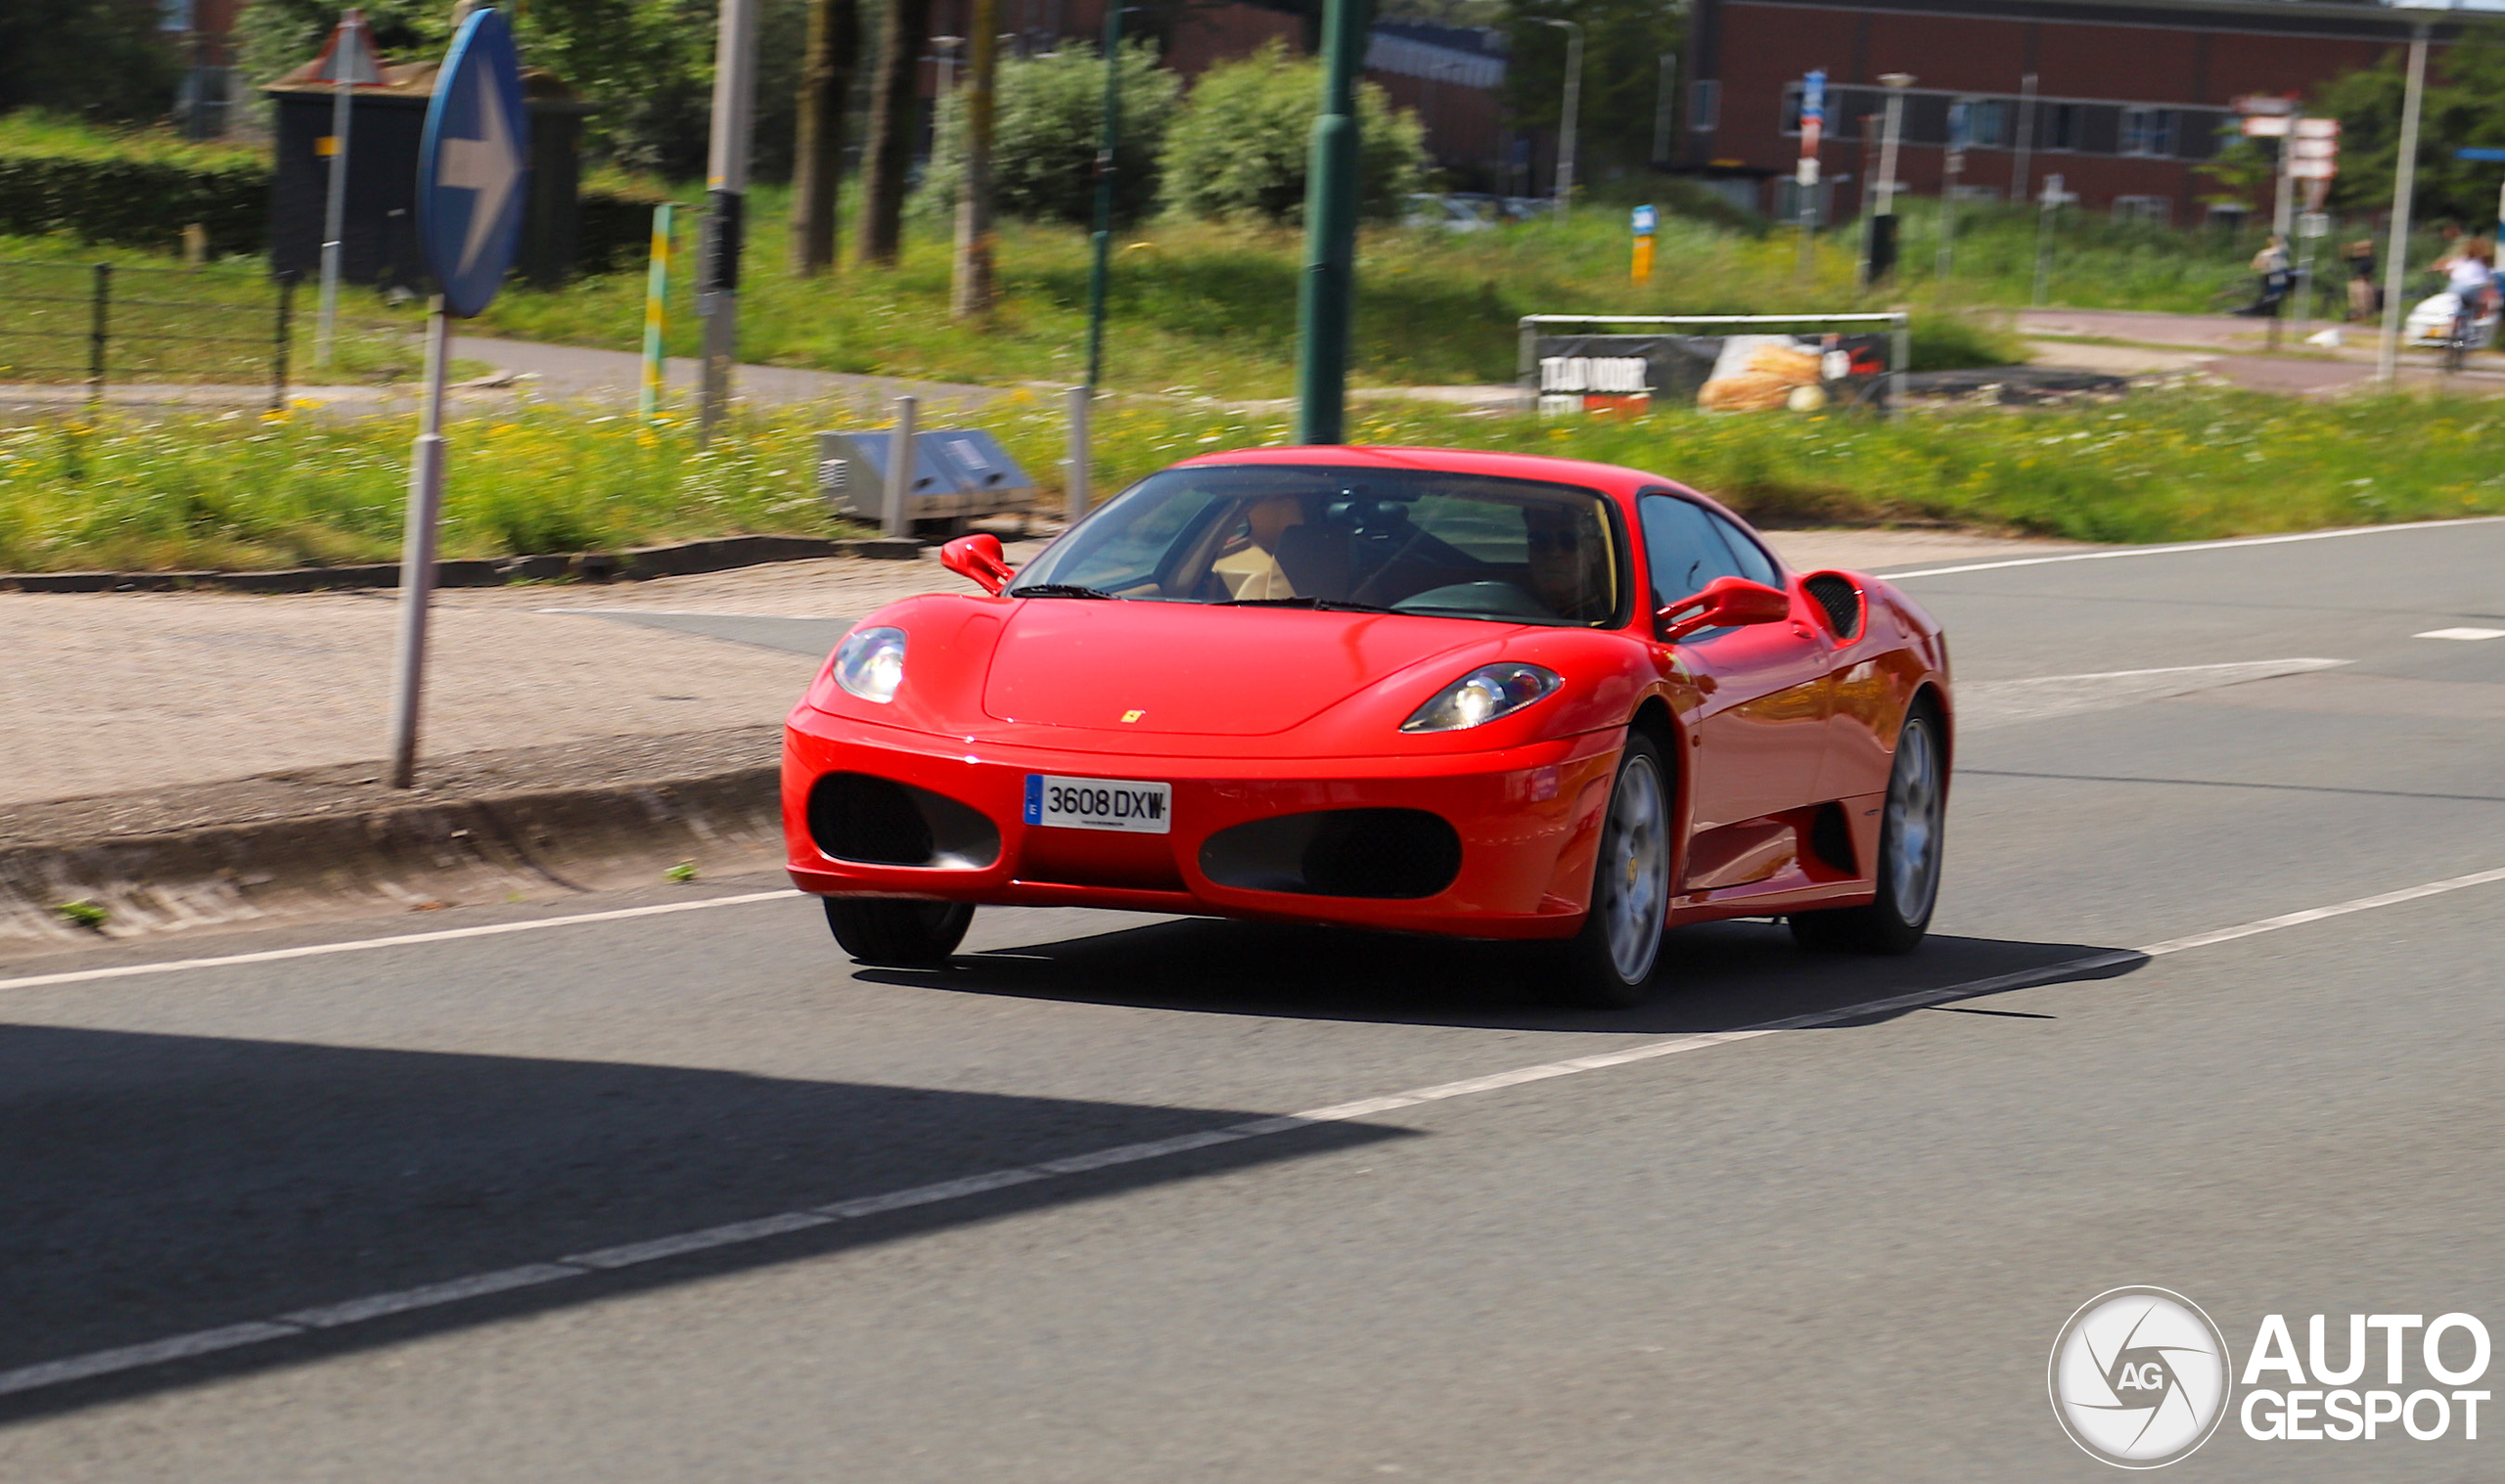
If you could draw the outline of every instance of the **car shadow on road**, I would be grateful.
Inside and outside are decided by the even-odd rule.
[[[0,1372],[741,1222],[1229,1126],[1274,1113],[797,1080],[685,1067],[399,1051],[29,1025],[0,1028]],[[1410,1136],[1398,1126],[1355,1121],[1303,1128],[1076,1173],[615,1269],[565,1274],[560,1281],[0,1397],[0,1424],[168,1388],[1152,1186]]]
[[[1787,928],[1765,922],[1717,922],[1677,929],[1664,940],[1662,966],[1647,1003],[1626,1012],[1561,1008],[1545,997],[1556,973],[1537,946],[1207,920],[1172,920],[1113,931],[960,954],[944,969],[860,971],[863,978],[971,993],[1246,1015],[1534,1030],[1696,1033],[1742,1029],[1805,1018],[1836,1025],[1865,1024],[1914,1012],[1911,1004],[1847,1014],[1859,1006],[1974,986],[1966,1000],[2047,982],[2115,977],[2135,971],[2146,960],[2122,951],[2088,945],[1933,935],[1913,954],[1898,959],[1809,953],[1795,946]]]

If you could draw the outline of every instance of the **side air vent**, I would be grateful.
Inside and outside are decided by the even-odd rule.
[[[1238,888],[1354,898],[1420,899],[1444,891],[1459,875],[1462,845],[1453,827],[1435,814],[1412,809],[1377,808],[1311,812],[1254,821],[1217,832],[1203,845],[1199,859],[1202,871],[1215,883]]]
[[[1856,585],[1848,578],[1835,572],[1820,572],[1804,578],[1801,586],[1824,609],[1833,630],[1840,638],[1848,640],[1858,636],[1863,620],[1863,597]]]
[[[831,858],[864,864],[973,869],[988,866],[999,858],[1001,843],[998,831],[982,813],[943,795],[876,776],[837,772],[822,777],[810,791],[806,817],[812,840]]]

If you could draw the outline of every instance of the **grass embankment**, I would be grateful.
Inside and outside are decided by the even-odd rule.
[[[1361,407],[1350,421],[1352,441],[1516,449],[1633,464],[1690,481],[1770,524],[1935,519],[2101,542],[2183,539],[2505,512],[2505,480],[2492,452],[2505,435],[2505,404],[2394,396],[2325,404],[2212,392],[2018,415],[1977,410],[1898,418],[1661,415],[1644,421],[1555,424],[1390,406]],[[0,432],[0,570],[246,567],[391,559],[397,550],[409,449],[403,422],[231,418]],[[649,430],[630,419],[550,409],[454,427],[443,538],[446,557],[578,551],[741,532],[834,533],[842,528],[807,487],[815,418],[799,413],[737,421],[702,452],[684,425]],[[1108,490],[1188,454],[1285,440],[1283,419],[1140,398],[1109,408],[1098,419],[1097,486]],[[1064,430],[1049,398],[1015,400],[984,420],[1031,472],[1050,479]]]
[[[1683,217],[1664,218],[1655,282],[1630,285],[1623,210],[1595,206],[1565,223],[1535,222],[1472,235],[1389,226],[1362,234],[1351,374],[1357,385],[1498,383],[1515,379],[1518,317],[1531,313],[1706,313],[1854,310],[1888,305],[1854,287],[1849,249],[1826,244],[1807,277],[1798,275],[1796,245]],[[1083,370],[1089,239],[1073,227],[1004,222],[996,252],[1002,299],[988,334],[952,325],[947,318],[950,249],[946,225],[916,219],[900,265],[889,271],[847,267],[829,278],[796,279],[786,255],[788,214],[780,192],[757,193],[740,306],[742,357],[770,364],[992,384],[1077,381]],[[1193,391],[1236,397],[1284,396],[1292,389],[1302,236],[1293,230],[1199,222],[1156,222],[1117,233],[1110,284],[1105,384],[1125,389]],[[477,324],[489,334],[629,350],[641,345],[646,281],[641,273],[617,273],[550,292],[510,289]],[[1918,366],[1991,365],[2022,358],[2015,340],[1975,320],[1919,307],[1913,337]],[[671,353],[693,355],[699,333],[689,273],[672,286]]]

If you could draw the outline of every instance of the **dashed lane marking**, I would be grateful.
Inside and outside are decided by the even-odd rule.
[[[0,1395],[22,1393],[462,1302],[472,1298],[555,1283],[704,1250],[740,1245],[818,1227],[1338,1121],[1346,1121],[1416,1105],[1616,1067],[1764,1037],[2058,981],[2088,972],[2504,880],[2500,867],[2125,950],[2104,951],[2051,965],[1721,1032],[1694,1034],[1147,1142],[649,1239],[108,1350],[0,1372]],[[485,935],[495,931],[633,918],[759,900],[785,893],[760,893],[690,903],[328,947],[328,951]],[[261,962],[324,951],[288,950],[147,968]]]

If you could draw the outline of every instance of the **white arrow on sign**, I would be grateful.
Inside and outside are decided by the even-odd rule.
[[[474,139],[446,135],[439,143],[438,185],[476,192],[458,273],[466,275],[501,215],[524,168],[501,104],[500,91],[490,79],[482,78],[478,88],[482,137]]]

